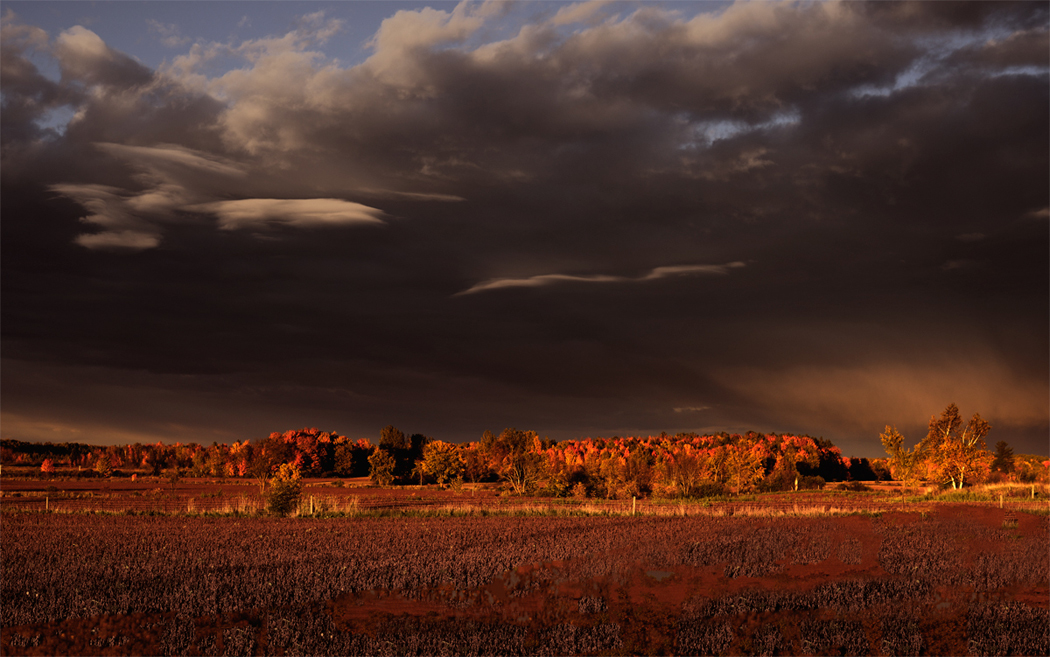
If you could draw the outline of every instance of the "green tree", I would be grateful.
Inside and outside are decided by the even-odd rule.
[[[298,506],[302,490],[302,481],[301,474],[298,468],[291,464],[281,464],[271,480],[267,497],[269,511],[274,514],[283,516],[295,510]]]
[[[368,460],[370,467],[370,478],[373,483],[380,486],[386,486],[392,484],[394,477],[395,459],[386,450],[376,447]]]

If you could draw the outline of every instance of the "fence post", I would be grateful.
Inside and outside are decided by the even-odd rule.
[[[636,503],[637,499],[635,495],[632,498],[632,515],[633,517],[636,513]]]
[[[45,511],[48,512],[49,510],[49,497],[47,496],[45,496]]]

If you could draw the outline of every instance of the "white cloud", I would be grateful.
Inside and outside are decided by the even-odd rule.
[[[72,71],[88,70],[94,68],[94,64],[99,61],[109,61],[112,57],[112,52],[102,39],[95,33],[85,27],[77,25],[61,33],[57,38],[55,44],[56,55],[65,69]]]
[[[730,269],[740,268],[746,266],[743,262],[736,261],[722,265],[691,265],[658,267],[651,270],[648,274],[641,278],[635,280],[654,280],[674,276],[678,276],[694,274],[711,274],[724,275],[728,274]]]
[[[150,71],[126,55],[113,50],[94,32],[82,26],[78,25],[63,32],[55,39],[53,53],[58,61],[64,82],[75,80],[92,85],[100,85],[126,89],[149,82],[152,75]]]
[[[745,267],[743,262],[732,262],[724,265],[691,265],[658,267],[639,277],[630,277],[606,275],[578,275],[552,274],[538,275],[525,278],[497,278],[484,281],[456,294],[458,296],[507,288],[542,287],[562,283],[619,283],[646,282],[676,276],[700,274],[727,275],[731,269]]]
[[[444,44],[462,42],[483,26],[487,17],[492,13],[493,5],[476,5],[462,1],[450,12],[426,8],[417,11],[401,10],[383,21],[379,29],[369,43],[374,49],[374,53],[364,65],[379,79],[394,86],[412,86],[422,81],[422,72],[417,63],[417,58],[428,49]]]
[[[255,198],[216,202],[196,205],[188,209],[215,214],[219,217],[219,227],[227,231],[244,228],[261,228],[275,224],[303,227],[360,224],[374,224],[383,223],[381,210],[357,203],[331,198],[299,199],[273,199]]]
[[[27,47],[36,50],[44,50],[48,47],[49,39],[47,32],[38,27],[19,23],[16,14],[8,7],[0,20],[0,39],[5,45]]]
[[[87,184],[60,184],[51,186],[51,190],[72,199],[90,212],[80,221],[106,228],[106,232],[79,236],[75,242],[89,249],[125,248],[136,249],[154,248],[160,242],[160,223],[171,220],[176,212],[215,195],[231,179],[244,178],[244,170],[220,158],[177,146],[141,147],[110,143],[100,143],[95,146],[101,151],[124,161],[139,171],[135,178],[146,187],[138,192],[110,186]]]
[[[126,192],[118,188],[101,185],[84,185],[65,184],[51,186],[51,190],[70,198],[82,206],[90,213],[79,220],[103,228],[103,232],[84,234],[75,238],[75,242],[88,249],[101,250],[122,249],[139,250],[157,247],[159,243],[158,231],[153,225],[141,219],[129,210]]]
[[[245,175],[244,170],[232,163],[216,156],[175,145],[160,145],[151,147],[133,146],[111,143],[97,143],[96,147],[105,152],[144,168],[155,170],[173,165],[204,172],[210,175],[220,175],[240,177]]]
[[[50,189],[73,200],[88,210],[90,214],[81,218],[81,221],[105,227],[119,227],[135,221],[124,207],[124,190],[114,187],[104,185],[84,184],[54,184]]]
[[[295,199],[249,198],[211,202],[230,182],[244,179],[246,175],[242,168],[224,159],[176,146],[143,147],[104,143],[96,145],[99,149],[129,163],[141,172],[137,177],[147,188],[138,192],[102,185],[55,185],[50,188],[82,205],[89,213],[81,221],[105,228],[104,232],[79,236],[75,242],[90,249],[143,249],[156,247],[160,240],[159,223],[176,220],[179,211],[202,212],[218,215],[220,228],[226,230],[249,228],[259,229],[278,224],[297,227],[307,227],[382,223],[383,211],[369,206],[334,198]]]
[[[159,245],[160,239],[156,234],[129,230],[122,231],[106,231],[94,234],[84,234],[75,238],[75,242],[87,248],[95,250],[143,250],[153,248]]]

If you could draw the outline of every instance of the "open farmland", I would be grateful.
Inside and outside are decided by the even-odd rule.
[[[2,646],[5,654],[1046,654],[1050,649],[1048,516],[975,505],[938,504],[923,512],[814,516],[514,516],[275,518],[5,512],[3,520]]]

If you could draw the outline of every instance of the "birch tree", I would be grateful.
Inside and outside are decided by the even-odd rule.
[[[927,436],[923,446],[928,455],[928,459],[943,481],[950,481],[953,489],[963,488],[967,474],[972,474],[991,461],[991,456],[987,450],[985,438],[992,427],[976,413],[964,426],[957,406],[952,402],[939,417],[931,417]]]

